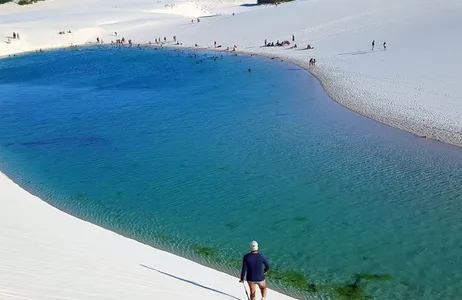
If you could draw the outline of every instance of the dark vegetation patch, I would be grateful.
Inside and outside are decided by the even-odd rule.
[[[199,245],[192,245],[191,247],[193,251],[199,255],[208,257],[215,256],[217,252],[217,249],[212,247],[203,246]]]
[[[360,273],[354,275],[355,278],[359,278],[364,280],[379,281],[388,281],[392,279],[392,276],[388,274],[382,274],[364,273]]]
[[[20,0],[16,3],[19,5],[28,5],[43,1],[45,0]]]
[[[290,2],[294,0],[258,0],[257,3],[258,4],[278,4],[286,2]]]
[[[292,270],[284,270],[270,269],[267,275],[268,278],[270,279],[279,281],[285,285],[296,289],[300,291],[308,291],[308,278],[302,273]]]
[[[298,222],[303,223],[308,221],[309,219],[307,217],[299,216],[298,217],[294,217],[292,220],[295,222]]]

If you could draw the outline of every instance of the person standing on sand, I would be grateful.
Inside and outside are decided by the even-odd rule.
[[[251,252],[245,255],[243,258],[240,282],[243,282],[245,276],[249,286],[250,292],[250,300],[256,300],[256,287],[258,286],[261,292],[262,300],[265,300],[267,292],[265,276],[266,272],[270,269],[270,265],[267,260],[263,255],[258,252],[258,243],[255,241],[251,241],[250,248]]]
[[[374,50],[375,42],[375,40],[373,40],[372,43],[372,52]]]
[[[386,42],[384,42],[383,45],[383,49],[386,50],[387,50]]]

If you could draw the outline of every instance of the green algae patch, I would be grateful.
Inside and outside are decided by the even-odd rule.
[[[206,256],[211,257],[216,255],[218,249],[211,247],[196,245],[192,245],[191,247],[194,252],[202,256]]]
[[[400,284],[406,287],[409,287],[410,285],[411,284],[407,281],[401,281]]]
[[[338,285],[333,287],[333,294],[335,298],[333,299],[346,300],[362,300],[371,299],[371,297],[366,295],[366,293],[364,287],[360,285],[357,280],[357,282],[356,282],[352,284],[347,283],[343,285]]]
[[[288,286],[296,289],[300,291],[307,290],[308,286],[308,278],[303,274],[299,272],[295,271],[282,271],[275,269],[271,269],[268,273],[268,278],[279,281],[284,284]]]
[[[233,260],[229,262],[229,264],[231,267],[240,271],[242,267],[242,260]]]
[[[383,274],[365,273],[354,274],[354,278],[359,278],[364,280],[377,281],[388,281],[392,279],[392,276],[388,274]]]
[[[292,221],[302,223],[307,222],[309,219],[306,217],[298,216],[300,217],[294,217],[292,220]]]
[[[230,223],[226,223],[225,226],[231,230],[232,230],[236,229],[239,225],[237,223],[233,222],[228,222]]]

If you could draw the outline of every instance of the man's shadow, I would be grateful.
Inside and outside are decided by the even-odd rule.
[[[140,264],[140,266],[157,272],[170,277],[196,286],[213,292],[227,296],[233,298],[237,300],[241,300],[241,299],[231,295],[215,289],[202,285],[193,281],[188,280],[171,274],[167,273],[151,267],[147,266],[143,264]]]

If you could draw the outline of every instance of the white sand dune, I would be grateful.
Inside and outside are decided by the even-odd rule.
[[[460,34],[462,29],[462,2],[457,0],[316,0],[298,1],[277,6],[256,6],[237,0],[152,1],[148,0],[49,0],[29,6],[0,5],[0,56],[29,51],[94,42],[97,36],[110,43],[114,31],[141,44],[167,35],[169,42],[174,34],[186,46],[213,47],[213,40],[225,48],[236,44],[239,51],[262,54],[292,60],[305,67],[311,57],[317,58],[317,66],[309,70],[317,76],[334,99],[349,108],[380,121],[425,136],[462,146],[462,61],[459,57]],[[207,299],[245,298],[242,287],[235,278],[125,238],[62,213],[29,194],[1,174],[0,179],[0,299]],[[298,49],[284,47],[261,47],[263,41],[290,40],[294,33]],[[272,291],[270,299],[290,299]],[[8,39],[14,32],[20,32],[21,40]],[[314,46],[314,50],[300,50],[307,44]],[[70,34],[58,35],[59,31],[73,30]],[[190,20],[205,16],[199,24]],[[383,51],[382,44],[386,40],[389,50]],[[376,49],[371,51],[371,42],[375,39]]]

